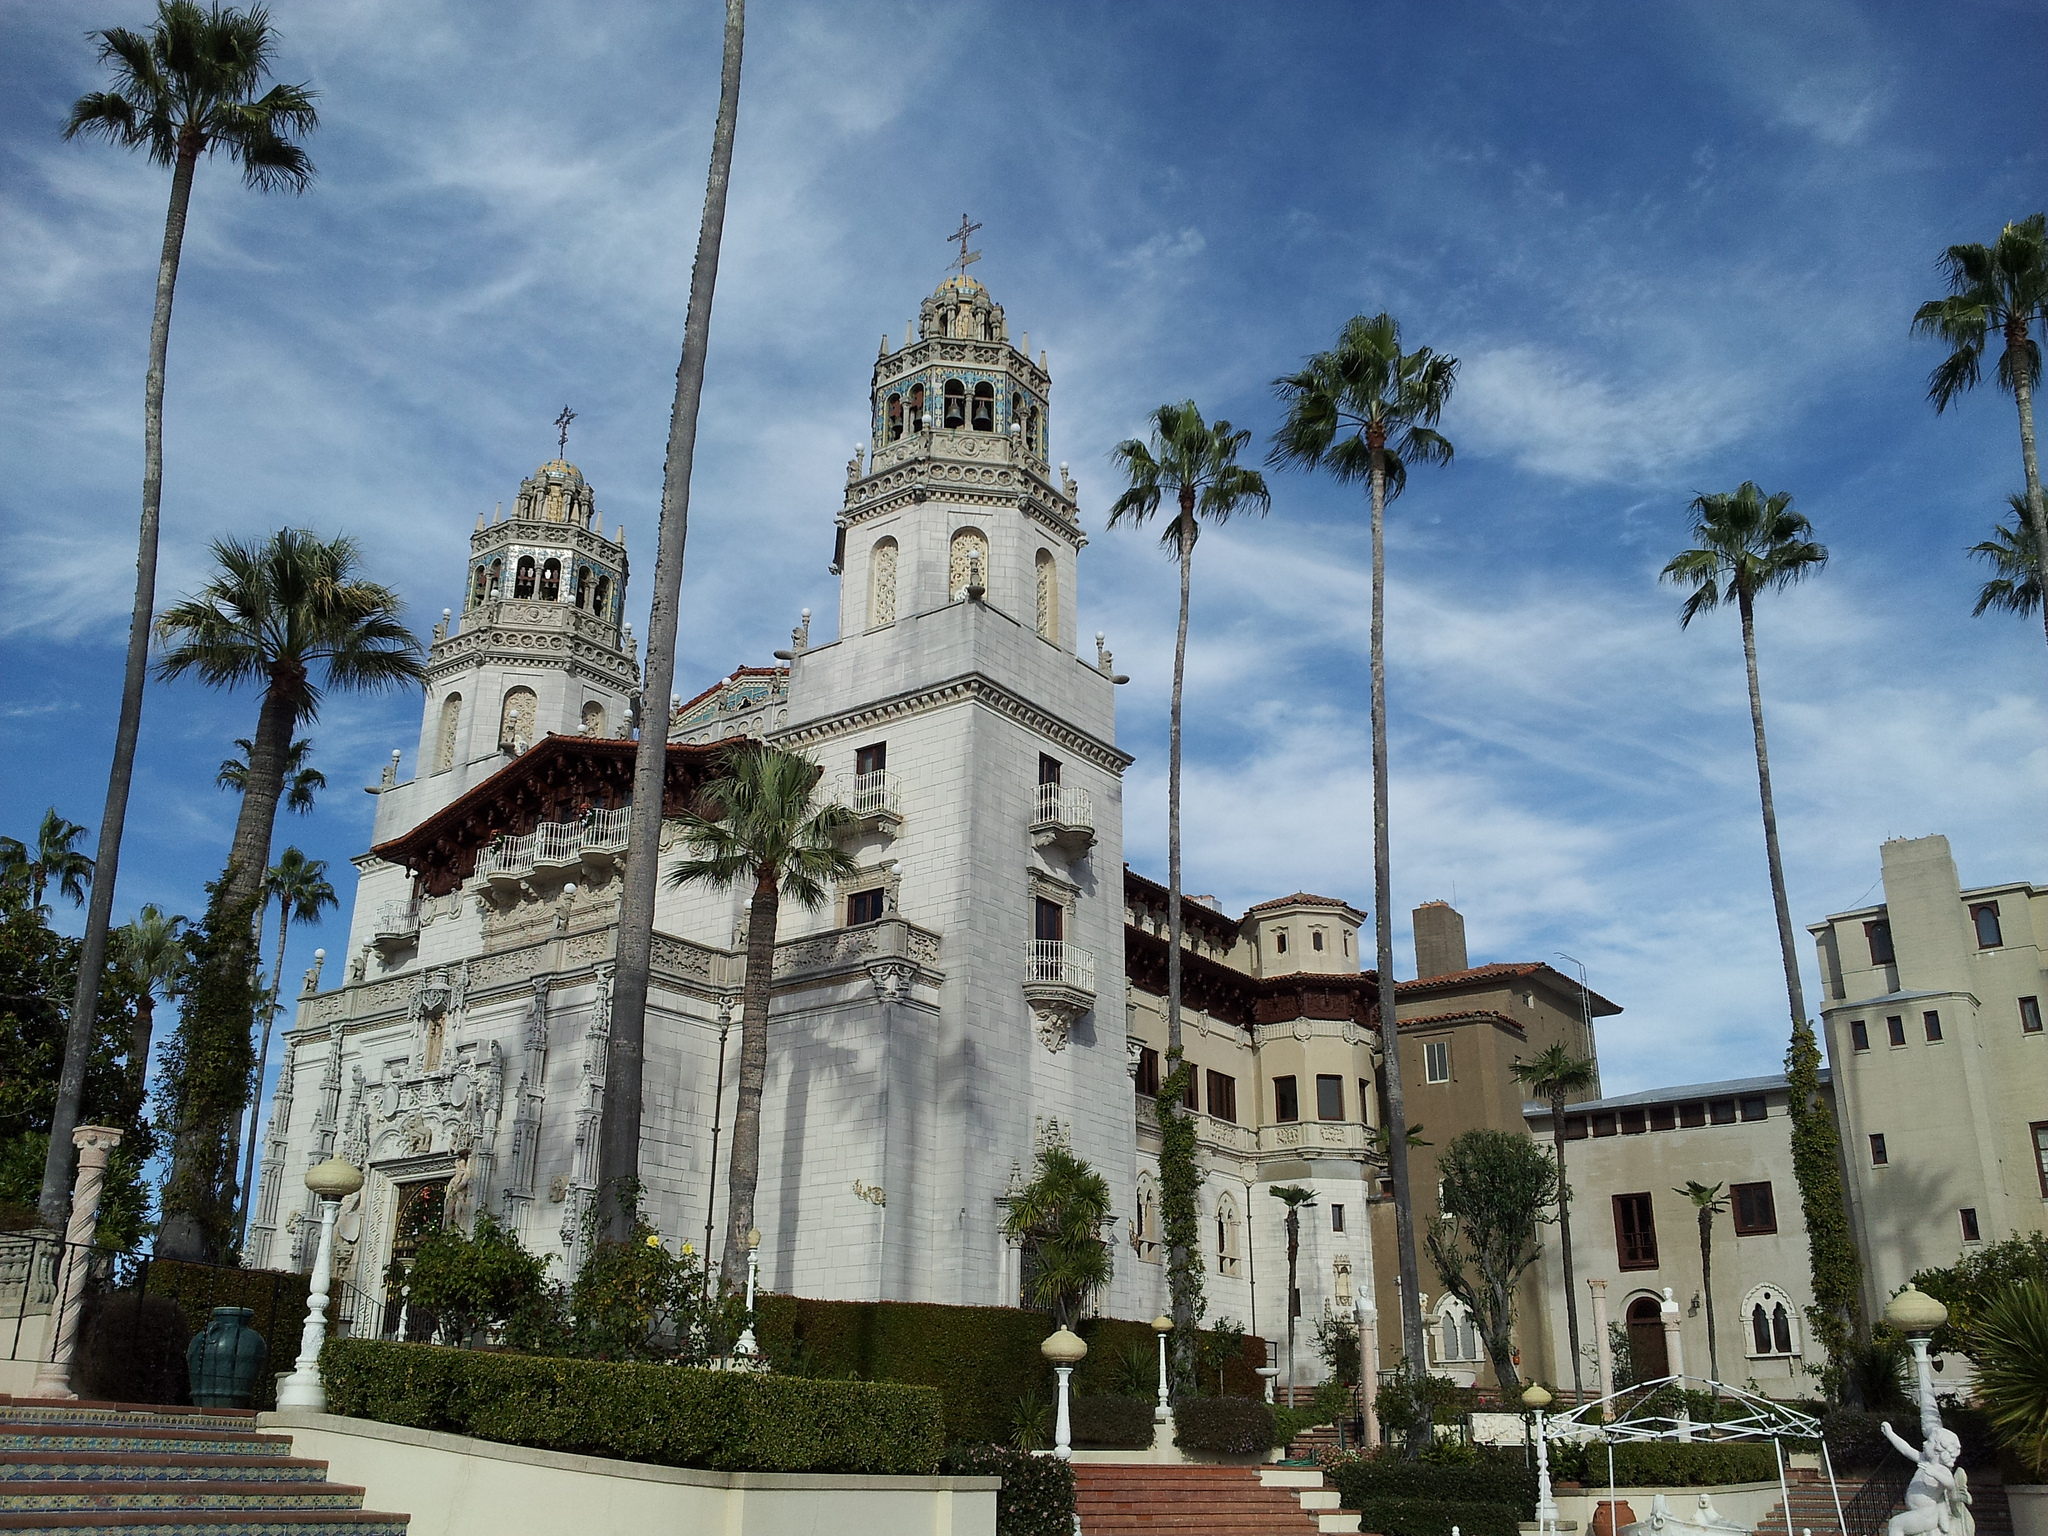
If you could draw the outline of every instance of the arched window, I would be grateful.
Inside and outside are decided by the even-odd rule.
[[[950,379],[944,382],[943,391],[944,399],[942,425],[947,429],[963,428],[966,423],[966,397],[964,384],[959,379]]]
[[[871,555],[868,625],[870,629],[888,626],[895,621],[897,608],[898,542],[894,537],[885,537],[874,545]]]
[[[611,616],[609,601],[609,576],[600,575],[597,579],[592,611],[596,615],[607,618]]]
[[[926,431],[925,387],[921,382],[912,386],[908,399],[909,429],[915,432]]]
[[[1218,1273],[1227,1276],[1237,1276],[1241,1271],[1241,1224],[1234,1199],[1228,1193],[1219,1197],[1217,1208],[1217,1237]]]
[[[490,588],[491,576],[491,568],[479,564],[475,572],[473,602],[479,604],[485,600]]]
[[[904,405],[901,393],[892,393],[887,400],[885,410],[885,440],[890,443],[899,440],[904,435]]]
[[[992,384],[983,381],[974,387],[971,422],[973,430],[980,432],[992,432],[994,428],[994,394]]]
[[[2002,947],[2002,935],[1998,906],[1994,903],[1983,903],[1972,907],[1971,914],[1979,948],[1993,948]]]
[[[1669,1357],[1662,1326],[1660,1301],[1654,1296],[1640,1295],[1629,1301],[1625,1313],[1625,1323],[1634,1375],[1637,1382],[1654,1381],[1670,1375]]]
[[[502,560],[494,560],[490,567],[490,575],[488,595],[491,599],[496,599],[502,596],[502,586],[503,564]]]
[[[602,738],[606,732],[606,712],[604,706],[596,701],[588,701],[583,707],[581,713],[582,734],[587,737]]]
[[[574,603],[579,610],[585,608],[589,597],[592,572],[586,564],[577,566],[574,588]]]
[[[1160,1255],[1160,1229],[1159,1198],[1156,1185],[1149,1171],[1140,1171],[1138,1182],[1134,1241],[1140,1260],[1158,1263]]]
[[[988,582],[988,543],[985,535],[973,528],[962,528],[952,536],[949,555],[949,591],[951,600],[959,600],[965,597],[970,586],[986,589]]]
[[[446,771],[454,766],[457,749],[457,740],[462,700],[460,694],[450,694],[445,698],[441,713],[436,752],[436,772]]]
[[[1782,1289],[1770,1286],[1760,1286],[1749,1292],[1742,1302],[1742,1312],[1748,1327],[1750,1356],[1790,1355],[1797,1352],[1795,1327],[1792,1309]]]
[[[1024,420],[1023,407],[1023,396],[1021,391],[1013,391],[1010,406],[1009,420],[1014,423],[1020,423]]]
[[[530,598],[534,591],[536,572],[535,561],[529,556],[522,556],[518,562],[515,573],[514,598]]]
[[[1042,638],[1057,643],[1059,639],[1058,592],[1058,575],[1056,563],[1050,551],[1040,548],[1035,558],[1036,596],[1036,630]]]
[[[1477,1327],[1465,1305],[1454,1297],[1445,1295],[1437,1305],[1436,1343],[1439,1360],[1443,1362],[1477,1362],[1483,1358]]]
[[[551,558],[546,561],[540,570],[539,595],[543,601],[555,601],[559,599],[561,582],[561,564],[559,560]]]
[[[501,713],[500,748],[522,752],[533,743],[537,718],[537,697],[532,689],[521,686],[510,689],[505,696]]]

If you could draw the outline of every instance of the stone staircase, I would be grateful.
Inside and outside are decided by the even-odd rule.
[[[1340,1497],[1317,1470],[1269,1466],[1077,1464],[1077,1511],[1082,1536],[1112,1536],[1116,1533],[1178,1533],[1195,1536],[1247,1533],[1251,1536],[1318,1536],[1322,1533],[1356,1533],[1359,1529],[1359,1515],[1339,1510]]]
[[[1788,1478],[1790,1527],[1799,1536],[1844,1536],[1837,1516],[1834,1496],[1823,1473],[1802,1468],[1793,1470]],[[1903,1497],[1869,1499],[1860,1497],[1866,1484],[1859,1474],[1838,1477],[1841,1506],[1850,1528],[1845,1536],[1881,1536],[1890,1515],[1904,1508]],[[1972,1515],[1978,1536],[2012,1536],[2011,1518],[2003,1487],[1994,1473],[1981,1473],[1971,1479]],[[1785,1536],[1788,1505],[1782,1499],[1756,1527],[1756,1536]]]
[[[326,1462],[292,1457],[290,1437],[257,1431],[253,1412],[0,1397],[0,1533],[73,1533],[83,1530],[118,1530],[126,1536],[406,1536],[408,1516],[363,1510],[363,1488],[328,1483]]]

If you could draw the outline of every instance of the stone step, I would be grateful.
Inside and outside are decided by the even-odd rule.
[[[170,1511],[0,1513],[0,1533],[73,1533],[84,1530],[115,1530],[126,1536],[406,1536],[408,1516],[362,1510],[258,1511],[212,1511],[183,1514]]]
[[[224,1409],[88,1400],[68,1400],[9,1397],[0,1393],[0,1422],[27,1424],[118,1424],[186,1428],[253,1429],[256,1409]]]
[[[199,1454],[289,1455],[290,1437],[247,1430],[217,1430],[110,1422],[90,1424],[41,1424],[13,1422],[0,1417],[0,1453],[50,1451],[157,1452]]]
[[[283,1456],[233,1456],[159,1453],[77,1452],[14,1452],[0,1459],[0,1489],[13,1482],[36,1481],[180,1481],[323,1482],[329,1465],[325,1461]]]
[[[165,1510],[183,1514],[224,1510],[358,1510],[363,1506],[363,1488],[323,1482],[283,1482],[167,1480],[157,1481],[118,1480],[101,1482],[70,1481],[0,1483],[0,1513]]]

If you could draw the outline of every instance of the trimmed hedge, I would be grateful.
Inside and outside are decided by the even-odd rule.
[[[994,1445],[956,1445],[946,1448],[940,1470],[948,1476],[999,1476],[1004,1482],[998,1495],[996,1536],[1073,1536],[1077,1484],[1071,1464],[1050,1456],[1036,1455]]]
[[[1154,1438],[1156,1399],[1119,1396],[1073,1398],[1070,1405],[1070,1420],[1073,1444],[1086,1448],[1113,1449],[1142,1449],[1151,1447]]]
[[[1688,1487],[1777,1480],[1779,1467],[1773,1445],[1768,1442],[1623,1442],[1613,1446],[1614,1485],[1632,1487]],[[1607,1448],[1595,1441],[1555,1446],[1550,1453],[1554,1478],[1579,1481],[1590,1487],[1608,1483]]]
[[[1379,1497],[1354,1505],[1347,1496],[1343,1507],[1360,1511],[1362,1528],[1386,1536],[1450,1536],[1453,1525],[1458,1527],[1462,1536],[1519,1536],[1520,1515],[1513,1507],[1499,1504],[1406,1498]]]
[[[1175,1441],[1181,1448],[1243,1455],[1270,1450],[1275,1445],[1277,1425],[1273,1408],[1260,1399],[1246,1397],[1189,1398],[1174,1406]]]
[[[937,1468],[943,1442],[939,1397],[928,1389],[890,1384],[821,1381],[675,1367],[537,1357],[370,1340],[328,1339],[320,1360],[331,1412],[400,1425],[466,1434],[486,1440],[661,1464],[738,1471],[930,1474]]]
[[[1536,1473],[1518,1460],[1492,1459],[1468,1465],[1447,1466],[1389,1458],[1358,1457],[1339,1462],[1331,1471],[1332,1481],[1341,1494],[1345,1508],[1357,1508],[1370,1501],[1431,1501],[1505,1506],[1515,1511],[1518,1518],[1533,1518],[1537,1491]]]
[[[85,1298],[73,1374],[83,1398],[104,1401],[176,1405],[190,1403],[186,1350],[193,1332],[182,1309],[172,1299],[127,1291],[89,1292]]]

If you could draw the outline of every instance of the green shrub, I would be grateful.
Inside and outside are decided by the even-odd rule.
[[[1333,1422],[1330,1416],[1321,1412],[1318,1408],[1312,1406],[1303,1408],[1275,1407],[1274,1412],[1275,1422],[1274,1443],[1276,1447],[1285,1448],[1307,1430]]]
[[[172,1299],[127,1291],[89,1292],[85,1299],[73,1375],[82,1396],[90,1400],[181,1405],[190,1401],[186,1353],[192,1330],[181,1307]]]
[[[1141,1449],[1151,1447],[1154,1438],[1156,1398],[1106,1395],[1076,1398],[1070,1403],[1070,1420],[1073,1444],[1083,1447],[1109,1449]]]
[[[467,1342],[482,1328],[503,1324],[532,1305],[545,1285],[547,1259],[526,1252],[514,1231],[499,1224],[487,1213],[477,1214],[473,1236],[456,1229],[436,1231],[420,1241],[414,1261],[405,1278],[409,1304],[437,1317],[451,1342]]]
[[[937,1394],[899,1385],[822,1381],[685,1368],[479,1352],[369,1340],[329,1339],[320,1358],[331,1412],[400,1425],[465,1434],[499,1442],[663,1464],[746,1471],[930,1474],[937,1465],[943,1437]]]
[[[1360,1511],[1362,1528],[1386,1536],[1449,1536],[1454,1524],[1463,1536],[1518,1536],[1520,1513],[1508,1505],[1409,1498],[1375,1498],[1354,1505],[1347,1496],[1343,1507]]]
[[[1977,1391],[1999,1443],[2008,1449],[2032,1478],[2048,1472],[2048,1288],[2037,1281],[2015,1286],[1992,1299],[1979,1316],[1976,1332]]]
[[[1271,1449],[1276,1443],[1276,1422],[1274,1409],[1259,1399],[1242,1397],[1189,1398],[1174,1406],[1175,1437],[1180,1448],[1237,1454],[1259,1453]]]
[[[1076,1498],[1074,1473],[1071,1464],[1049,1456],[1039,1456],[993,1445],[954,1445],[945,1450],[940,1471],[947,1476],[998,1476],[1004,1481],[998,1496],[996,1536],[1072,1536]]]
[[[1770,1442],[1644,1442],[1623,1442],[1613,1446],[1613,1474],[1616,1487],[1690,1487],[1778,1479],[1777,1455]],[[1595,1441],[1555,1445],[1550,1453],[1553,1476],[1561,1480],[1575,1480],[1590,1485],[1605,1485],[1608,1480],[1607,1447]]]
[[[1509,1506],[1523,1518],[1533,1518],[1536,1496],[1535,1470],[1522,1464],[1517,1450],[1516,1459],[1490,1458],[1459,1466],[1432,1465],[1398,1458],[1357,1457],[1340,1461],[1331,1471],[1332,1481],[1343,1496],[1345,1507],[1353,1509],[1368,1500],[1429,1500]]]

